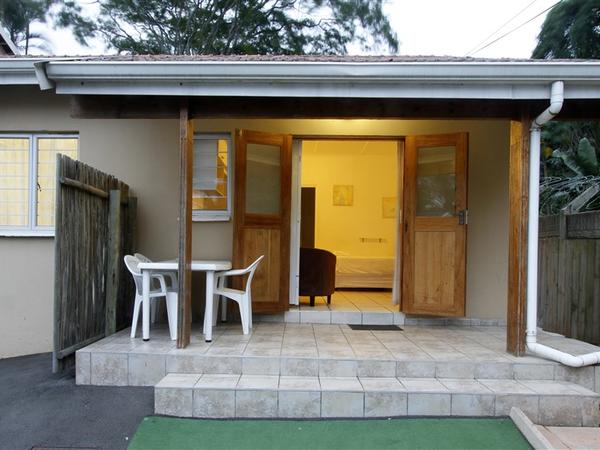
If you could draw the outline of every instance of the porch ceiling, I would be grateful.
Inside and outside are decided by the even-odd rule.
[[[454,118],[479,119],[491,118],[519,120],[522,114],[536,115],[547,106],[547,100],[512,100],[436,99],[356,98],[284,98],[262,97],[239,97],[225,96],[216,101],[211,97],[189,97],[190,115],[194,118],[272,118],[321,119],[357,119],[361,118],[436,119]],[[79,118],[178,118],[181,97],[165,96],[128,96],[74,95],[71,100],[71,116]],[[578,100],[566,101],[559,117],[563,120],[589,120],[600,119],[600,99]]]

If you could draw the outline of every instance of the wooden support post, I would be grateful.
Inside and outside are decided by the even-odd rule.
[[[108,336],[116,332],[116,315],[118,294],[121,269],[121,250],[122,246],[121,231],[121,224],[122,220],[121,213],[121,190],[111,190],[109,196],[108,238],[107,256],[106,289],[105,322],[105,335]]]
[[[179,291],[177,348],[184,348],[190,343],[191,325],[191,301],[192,279],[191,265],[192,221],[193,141],[193,121],[190,117],[189,107],[187,100],[181,103],[180,109],[179,132],[180,167],[180,191],[179,214],[179,242],[178,265]]]
[[[517,356],[524,354],[525,350],[526,305],[527,291],[527,248],[528,214],[529,162],[529,119],[524,116],[521,121],[511,121],[510,128],[509,186],[509,239],[507,325],[507,351]]]

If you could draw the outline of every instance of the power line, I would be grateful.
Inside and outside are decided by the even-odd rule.
[[[482,47],[481,47],[470,54],[475,54],[497,42],[500,40],[516,31],[522,27],[553,8],[561,2],[561,0],[559,0],[551,6],[521,24]]]
[[[501,30],[507,25],[520,15],[532,5],[538,1],[536,0],[532,0],[528,5],[523,8],[517,13],[493,32],[480,42],[473,47],[469,52],[467,52],[465,56],[469,56],[472,52],[487,41]]]

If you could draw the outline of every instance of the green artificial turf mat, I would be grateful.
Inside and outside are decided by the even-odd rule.
[[[130,444],[128,450],[184,450],[188,449],[201,450],[268,450],[272,449],[301,450],[404,449],[504,449],[531,449],[529,445],[510,419],[472,418],[421,418],[366,420],[325,420],[305,421],[283,420],[214,420],[182,419],[152,416],[144,418]]]

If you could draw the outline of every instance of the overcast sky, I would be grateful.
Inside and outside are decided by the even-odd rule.
[[[536,38],[547,13],[539,14],[554,4],[557,0],[386,0],[385,11],[400,40],[400,54],[409,55],[469,56],[495,58],[528,58],[536,44]],[[54,31],[46,28],[42,31],[51,39],[53,53],[57,55],[86,55],[108,53],[99,39],[91,48],[80,47],[67,31]],[[507,33],[505,37],[478,52],[474,51]],[[359,53],[358,49],[351,48],[351,53]],[[78,0],[88,4],[91,0]]]

